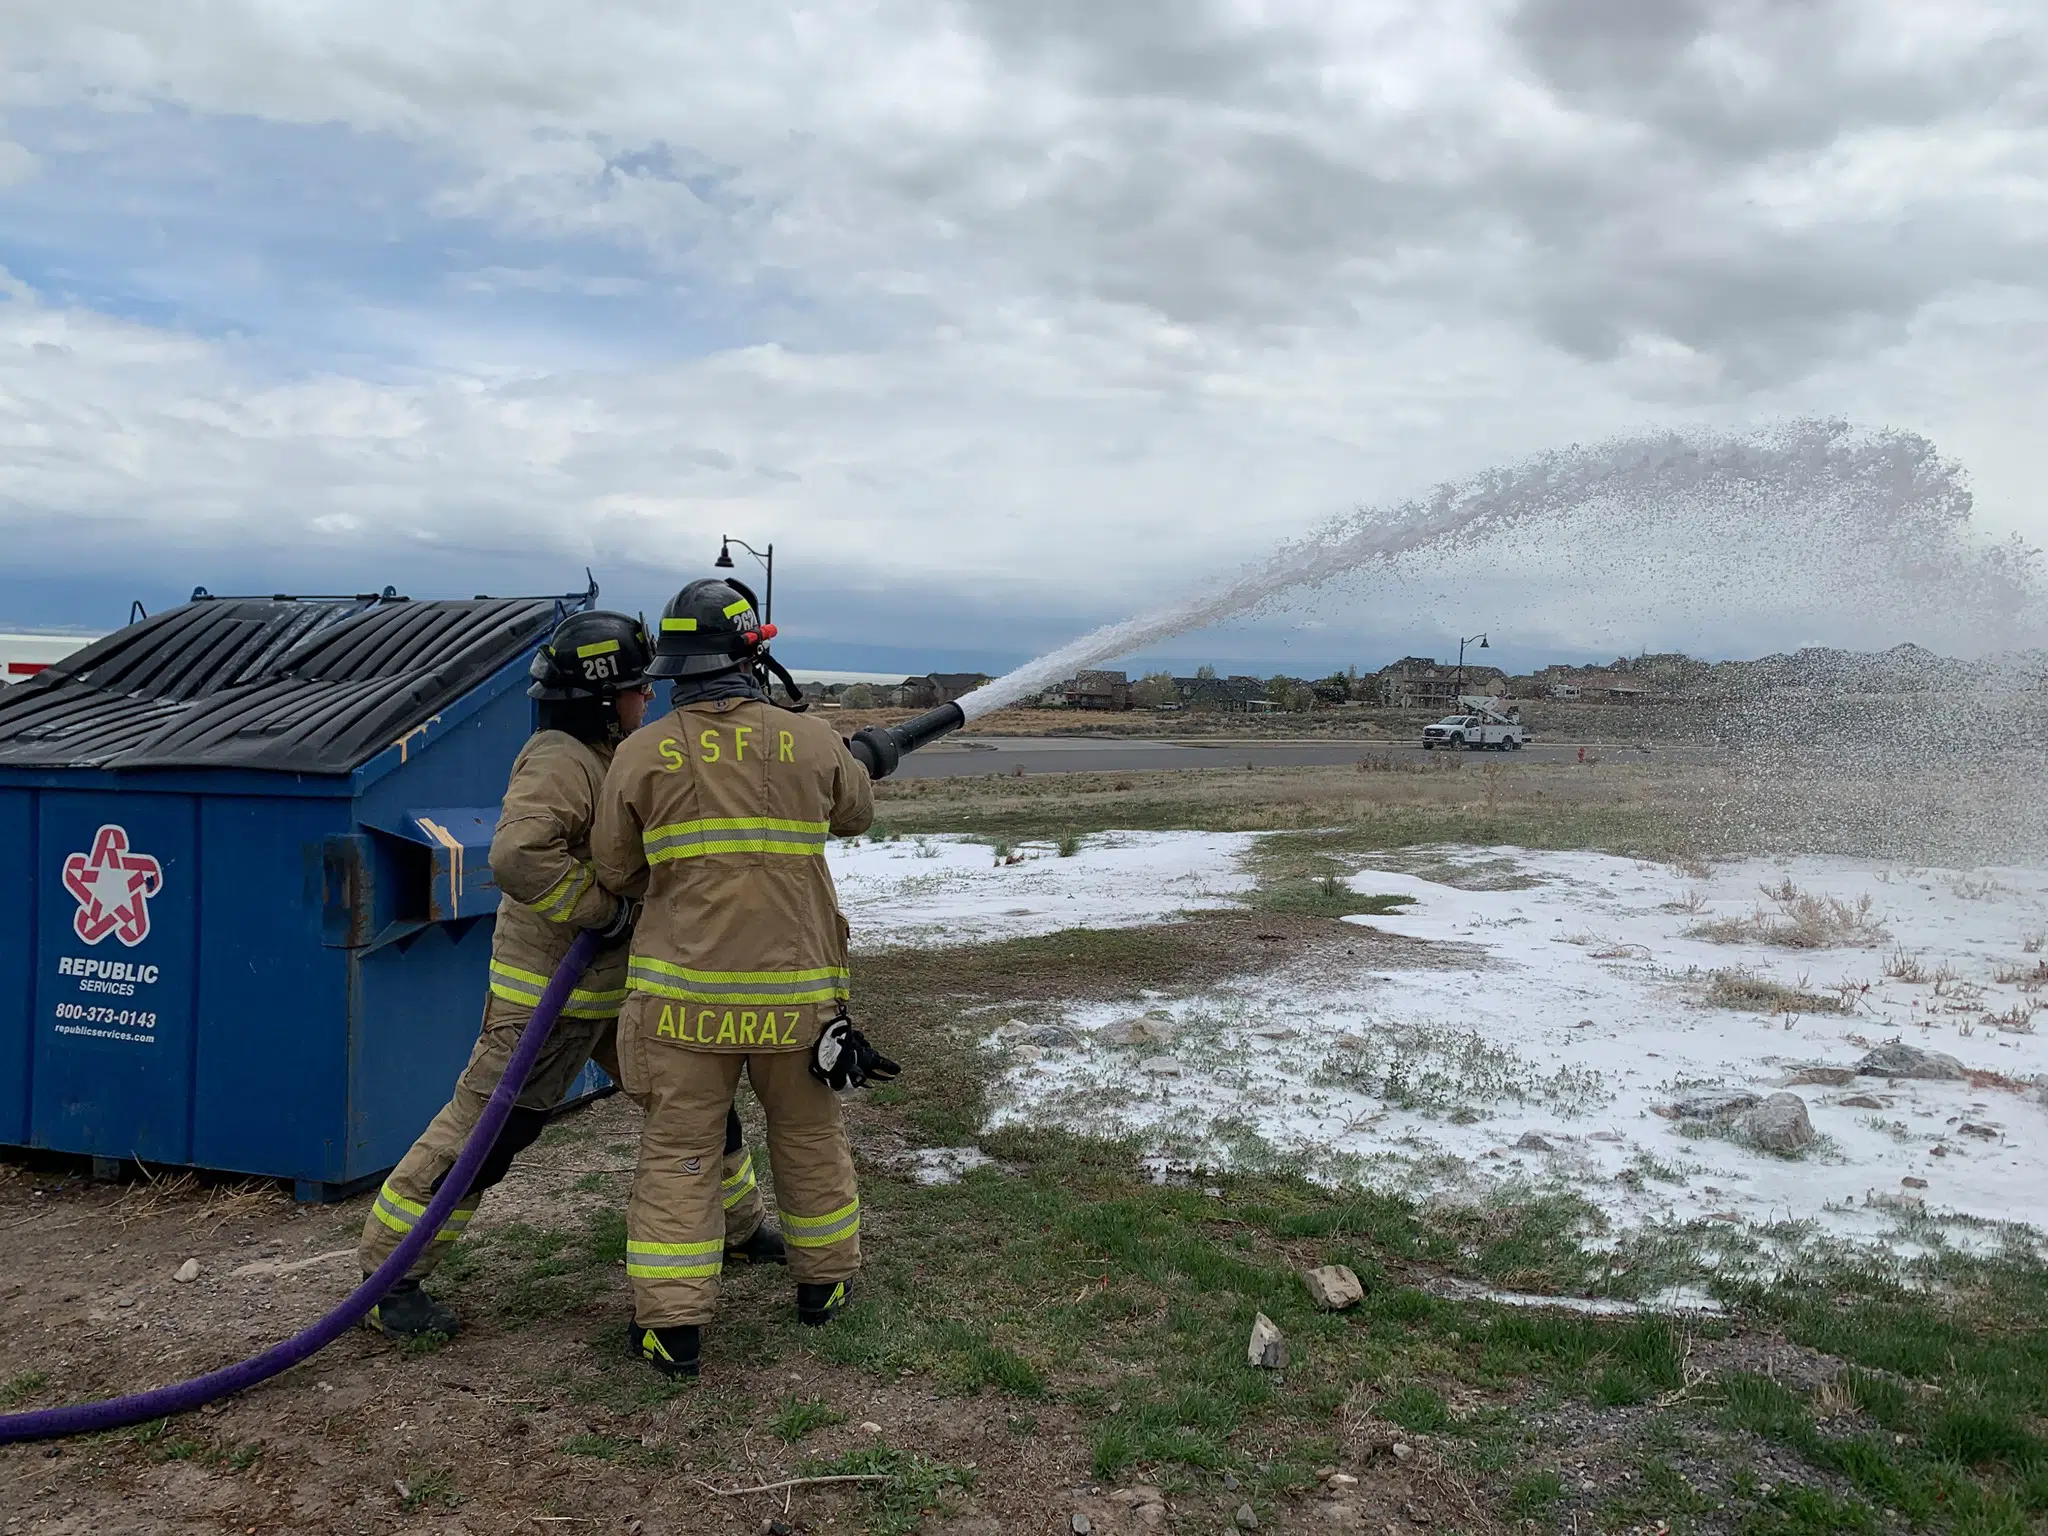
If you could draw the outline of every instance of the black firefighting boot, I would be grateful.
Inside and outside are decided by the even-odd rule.
[[[740,1243],[727,1245],[724,1251],[725,1263],[729,1266],[736,1263],[749,1263],[787,1265],[787,1249],[783,1236],[763,1221],[749,1237]]]
[[[367,1315],[364,1325],[391,1337],[402,1340],[438,1335],[452,1338],[458,1333],[459,1323],[453,1310],[436,1301],[422,1289],[417,1279],[407,1278],[398,1282]]]
[[[680,1325],[665,1327],[643,1327],[636,1322],[634,1328],[637,1349],[641,1357],[666,1376],[674,1378],[695,1378],[700,1372],[700,1327],[696,1325]]]
[[[845,1281],[816,1284],[798,1284],[797,1289],[797,1309],[800,1322],[808,1326],[824,1326],[833,1320],[844,1308],[848,1300],[848,1293]]]

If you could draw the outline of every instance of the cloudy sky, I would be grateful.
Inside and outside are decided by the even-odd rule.
[[[1730,427],[1813,413],[1920,431],[1970,466],[1984,529],[2048,542],[2041,446],[2048,396],[2048,10],[2036,0],[1263,0],[956,0],[737,6],[678,0],[192,0],[21,0],[0,8],[0,625],[106,625],[189,590],[400,588],[424,595],[576,586],[587,563],[621,604],[649,606],[707,564],[722,531],[777,545],[786,654],[824,666],[1000,665],[1248,561],[1325,519],[1559,444],[1666,426]],[[1680,644],[1723,653],[1834,635],[1570,603],[1528,607],[1469,583],[1447,594],[1423,585],[1182,641],[1163,654],[1311,670],[1491,629],[1510,662]]]

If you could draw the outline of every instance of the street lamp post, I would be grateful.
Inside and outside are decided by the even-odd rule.
[[[721,534],[721,551],[714,563],[715,569],[734,569],[734,562],[730,554],[730,546],[736,544],[763,563],[766,569],[763,621],[772,624],[773,585],[774,577],[774,545],[770,543],[765,552],[755,549],[743,540]]]
[[[1457,694],[1460,702],[1464,695],[1464,669],[1465,649],[1468,644],[1476,640],[1480,649],[1489,649],[1488,637],[1483,633],[1472,637],[1462,637],[1459,642],[1459,657],[1457,667]]]

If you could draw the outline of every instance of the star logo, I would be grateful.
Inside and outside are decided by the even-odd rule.
[[[158,859],[131,852],[127,833],[121,826],[107,825],[98,829],[90,853],[74,853],[64,861],[63,883],[79,905],[72,923],[77,934],[87,945],[96,945],[111,934],[129,948],[144,942],[150,931],[148,899],[159,894],[164,880]]]

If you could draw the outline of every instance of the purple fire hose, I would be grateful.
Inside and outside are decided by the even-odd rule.
[[[267,1380],[305,1360],[356,1326],[411,1266],[463,1196],[498,1135],[578,979],[595,957],[599,938],[588,929],[577,938],[550,981],[464,1149],[423,1214],[390,1257],[335,1310],[309,1328],[258,1355],[191,1380],[107,1401],[0,1416],[0,1445],[105,1431],[185,1412]]]

